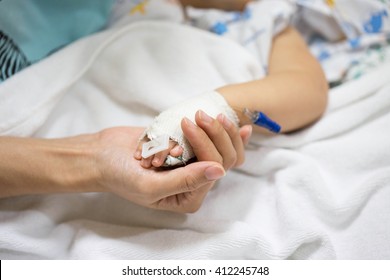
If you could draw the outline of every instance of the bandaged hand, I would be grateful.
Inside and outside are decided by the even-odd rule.
[[[198,111],[198,117],[206,121],[210,121],[214,118],[225,119],[225,121],[231,123],[234,127],[238,128],[238,118],[234,111],[228,104],[224,98],[217,91],[211,91],[182,102],[161,113],[147,129],[143,133],[135,155],[136,159],[140,160],[141,165],[145,168],[165,166],[172,166],[184,164],[195,156],[192,147],[184,136],[181,127],[181,121],[185,118],[195,124],[195,116]],[[143,145],[151,140],[158,140],[165,136],[170,138],[166,149],[150,156],[142,157],[142,148],[148,149]]]

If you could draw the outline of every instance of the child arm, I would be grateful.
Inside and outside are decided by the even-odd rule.
[[[282,127],[282,132],[287,132],[299,129],[311,123],[320,117],[324,111],[327,103],[327,96],[328,86],[324,75],[320,65],[316,59],[311,55],[306,44],[296,30],[290,27],[274,38],[274,40],[269,62],[269,72],[267,76],[261,79],[238,84],[226,85],[216,90],[222,94],[232,108],[237,112],[241,125],[249,123],[249,119],[242,114],[241,109],[246,108],[263,112]],[[265,132],[265,129],[256,127],[256,131]]]

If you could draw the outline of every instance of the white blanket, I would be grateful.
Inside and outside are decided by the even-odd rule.
[[[390,91],[390,64],[373,73],[331,91],[329,107],[322,119],[314,125],[298,133],[267,138],[256,135],[247,151],[247,161],[242,168],[228,173],[208,195],[202,207],[197,213],[188,215],[163,212],[143,208],[110,194],[70,194],[20,197],[0,200],[0,259],[26,258],[55,259],[334,259],[390,259]],[[190,96],[229,83],[246,81],[259,77],[261,69],[249,52],[237,44],[201,31],[168,23],[143,22],[116,30],[112,30],[81,40],[11,78],[0,85],[0,135],[59,137],[97,131],[106,127],[121,125],[146,126],[157,113]]]

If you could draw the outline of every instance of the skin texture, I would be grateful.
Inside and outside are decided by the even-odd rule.
[[[185,134],[195,149],[198,161],[173,170],[143,169],[132,155],[138,144],[138,136],[145,129],[138,127],[118,127],[106,129],[97,133],[58,139],[40,139],[32,138],[0,137],[0,197],[9,197],[22,195],[79,192],[111,192],[137,204],[152,208],[177,212],[193,212],[199,209],[207,193],[217,180],[225,175],[225,170],[236,165],[244,160],[243,146],[249,138],[251,131],[250,127],[231,130],[225,130],[222,124],[216,120],[206,123],[197,118],[197,126],[188,120],[183,120],[182,127]],[[224,147],[223,149],[216,147],[216,143]]]

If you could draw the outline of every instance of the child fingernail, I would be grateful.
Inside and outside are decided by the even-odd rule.
[[[147,159],[142,158],[141,162],[141,166],[144,168],[150,168],[151,166],[151,161]]]
[[[158,167],[160,164],[160,159],[156,158],[154,160],[153,158],[152,164],[153,166]]]
[[[176,157],[182,154],[183,152],[183,148],[179,146],[175,146],[170,152],[170,155]]]
[[[137,150],[134,154],[134,157],[137,159],[141,159],[141,151]]]

